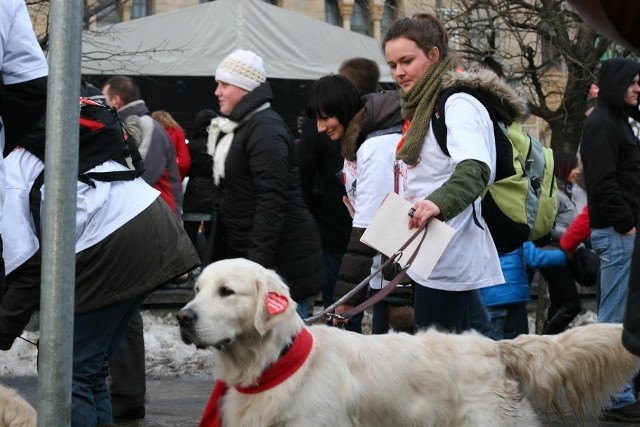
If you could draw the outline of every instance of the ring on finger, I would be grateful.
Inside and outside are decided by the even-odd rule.
[[[409,209],[408,216],[412,217],[413,219],[415,212],[416,209],[413,207]]]

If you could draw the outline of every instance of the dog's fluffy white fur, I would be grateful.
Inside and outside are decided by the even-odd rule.
[[[402,333],[366,336],[322,325],[309,326],[314,342],[311,354],[299,370],[278,386],[257,394],[242,394],[232,386],[253,386],[262,372],[277,360],[281,352],[304,325],[296,311],[286,286],[277,274],[247,260],[235,259],[217,262],[204,269],[196,284],[196,296],[178,314],[183,340],[199,347],[215,346],[217,376],[230,387],[221,404],[223,426],[308,426],[312,419],[314,426],[456,426],[540,426],[536,411],[557,410],[567,405],[579,415],[596,411],[610,400],[608,396],[633,376],[640,367],[640,359],[627,351],[621,344],[621,324],[594,324],[575,328],[556,336],[523,335],[514,340],[493,341],[475,333],[445,334],[432,329],[414,336]],[[284,312],[270,316],[265,305],[266,292],[276,292],[289,297],[289,306]]]
[[[1,385],[0,386],[0,427],[34,427],[37,425],[36,412],[32,406],[14,390]]]

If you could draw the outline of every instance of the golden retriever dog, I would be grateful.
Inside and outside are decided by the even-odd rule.
[[[14,390],[0,385],[0,427],[35,427],[37,424],[36,411],[31,405]]]
[[[287,287],[276,273],[247,260],[232,259],[214,263],[203,270],[195,285],[196,295],[177,315],[183,341],[201,348],[214,347],[218,382],[204,415],[205,425],[235,426],[265,426],[304,427],[310,426],[422,426],[445,427],[540,426],[536,413],[570,407],[580,416],[597,411],[609,401],[609,396],[640,369],[640,360],[621,345],[621,324],[595,324],[574,328],[556,336],[523,335],[514,340],[494,341],[473,332],[458,335],[442,333],[432,329],[417,334],[393,333],[382,335],[362,335],[323,325],[306,326],[296,312]]]

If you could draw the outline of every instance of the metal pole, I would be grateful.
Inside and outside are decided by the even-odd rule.
[[[72,370],[74,291],[75,281],[75,227],[77,190],[79,123],[80,64],[83,8],[83,0],[56,0],[50,2],[50,41],[46,136],[44,217],[43,231],[40,318],[38,410],[38,426],[71,426],[71,374]]]

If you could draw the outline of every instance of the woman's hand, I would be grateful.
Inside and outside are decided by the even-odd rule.
[[[440,216],[441,212],[439,207],[434,203],[428,200],[418,200],[414,205],[408,214],[409,216],[409,229],[414,229],[422,227],[427,223],[430,218]]]
[[[334,312],[337,315],[347,312],[352,309],[353,309],[353,305],[344,304],[343,305],[337,306]],[[333,326],[342,326],[348,324],[349,320],[349,319],[340,320],[340,319],[333,318],[332,322]]]

